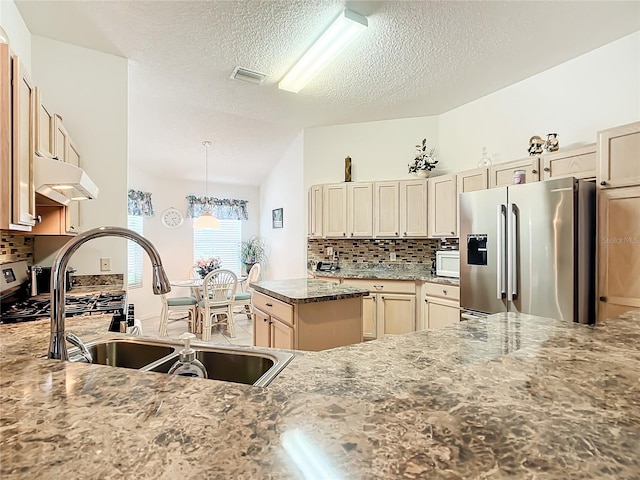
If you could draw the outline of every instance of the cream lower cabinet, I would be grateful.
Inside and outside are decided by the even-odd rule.
[[[458,323],[460,319],[459,287],[451,285],[437,283],[425,282],[420,288],[422,301],[421,310],[421,329],[431,329],[440,328],[449,325]]]
[[[374,339],[389,335],[408,333],[416,330],[416,286],[414,281],[388,280],[362,279],[351,279],[345,278],[342,283],[368,289],[371,294],[367,297],[363,297],[363,315],[362,319],[363,335],[364,339]]]
[[[598,194],[598,321],[602,321],[634,309],[640,309],[640,276],[637,271],[640,264],[640,186],[610,189],[601,189]]]
[[[361,342],[362,338],[362,297],[358,297],[331,301],[291,304],[285,303],[270,296],[254,291],[252,298],[254,317],[254,346],[313,351],[318,351]]]

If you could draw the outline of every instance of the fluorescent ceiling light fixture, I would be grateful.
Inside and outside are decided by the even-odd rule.
[[[355,37],[367,27],[368,23],[367,18],[350,10],[345,10],[338,17],[284,77],[278,84],[278,88],[292,92],[297,93],[349,44]]]

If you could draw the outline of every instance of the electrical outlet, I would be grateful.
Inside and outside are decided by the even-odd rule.
[[[111,258],[109,257],[101,257],[100,260],[100,270],[103,271],[110,271],[111,269]]]
[[[390,261],[396,261],[396,253],[394,252],[390,252]]]
[[[333,247],[329,246],[330,247],[326,247],[326,254],[327,256],[332,257],[334,252]]]

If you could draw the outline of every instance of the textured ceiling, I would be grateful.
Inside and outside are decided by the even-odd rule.
[[[16,1],[31,32],[40,35],[130,58],[130,91],[129,151],[132,164],[152,163],[154,172],[172,177],[201,178],[204,158],[202,139],[214,142],[209,157],[216,182],[258,185],[303,127],[440,114],[554,66],[640,29],[640,2],[444,1],[383,1],[283,0],[211,1],[205,2],[183,1]],[[345,5],[368,17],[369,27],[340,56],[298,94],[277,90],[278,81]],[[232,80],[228,77],[237,65],[268,74],[262,86]]]

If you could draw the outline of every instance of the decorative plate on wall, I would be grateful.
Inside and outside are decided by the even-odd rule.
[[[182,225],[184,218],[180,211],[172,207],[163,212],[161,216],[161,220],[163,225],[168,228],[176,228]]]

